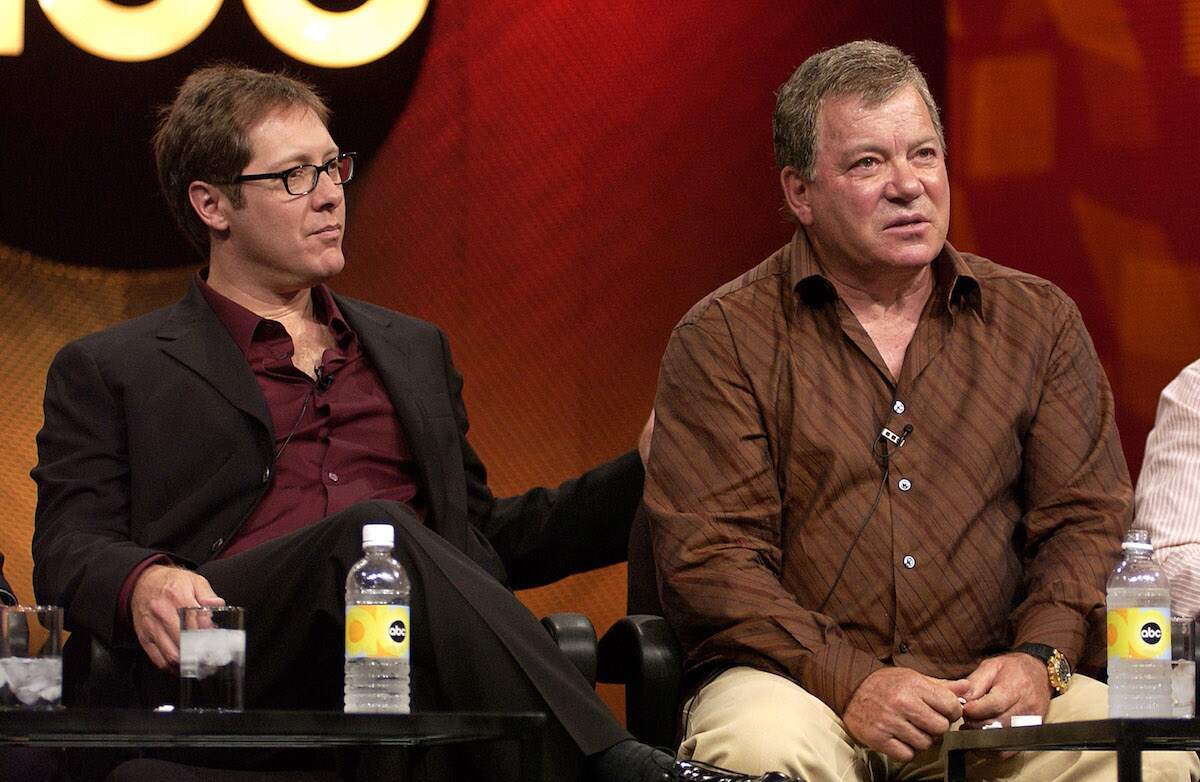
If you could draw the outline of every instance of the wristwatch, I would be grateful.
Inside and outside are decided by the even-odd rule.
[[[1072,670],[1065,656],[1057,649],[1048,645],[1033,643],[1023,643],[1016,647],[1014,651],[1028,654],[1043,662],[1046,666],[1049,682],[1053,696],[1064,694],[1068,690],[1072,676]]]

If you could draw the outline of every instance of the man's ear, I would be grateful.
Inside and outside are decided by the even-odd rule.
[[[813,219],[810,198],[809,184],[797,169],[791,166],[785,166],[780,173],[780,179],[785,199],[790,210],[801,224],[807,226],[812,225]]]
[[[232,206],[226,193],[215,185],[201,181],[194,181],[189,185],[188,192],[189,200],[194,210],[201,220],[211,229],[218,232],[227,230],[229,225],[226,213]]]

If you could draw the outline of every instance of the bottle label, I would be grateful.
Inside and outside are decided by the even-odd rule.
[[[347,659],[364,658],[408,660],[410,655],[410,607],[405,605],[360,605],[346,606],[345,639],[345,655]]]
[[[1107,612],[1107,651],[1109,659],[1140,660],[1171,660],[1170,615],[1167,607],[1127,607],[1123,608],[1109,608]]]

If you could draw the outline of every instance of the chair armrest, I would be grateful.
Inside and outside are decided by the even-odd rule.
[[[677,743],[677,724],[679,713],[683,655],[677,639],[664,618],[651,615],[631,615],[618,620],[598,643],[598,680],[607,683],[622,683],[626,685],[626,726],[635,737],[653,746],[672,747]]]
[[[541,621],[559,648],[592,686],[596,684],[597,660],[597,643],[595,630],[590,620],[581,613],[566,612],[547,615]]]

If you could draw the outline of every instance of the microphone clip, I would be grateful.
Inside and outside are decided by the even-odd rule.
[[[315,369],[316,379],[315,386],[317,393],[322,393],[328,390],[333,384],[335,377],[335,373],[325,373],[322,366],[317,366]]]
[[[880,432],[879,437],[891,443],[897,448],[901,447],[905,444],[907,436],[912,432],[913,426],[910,424],[904,427],[899,435],[885,426]]]

